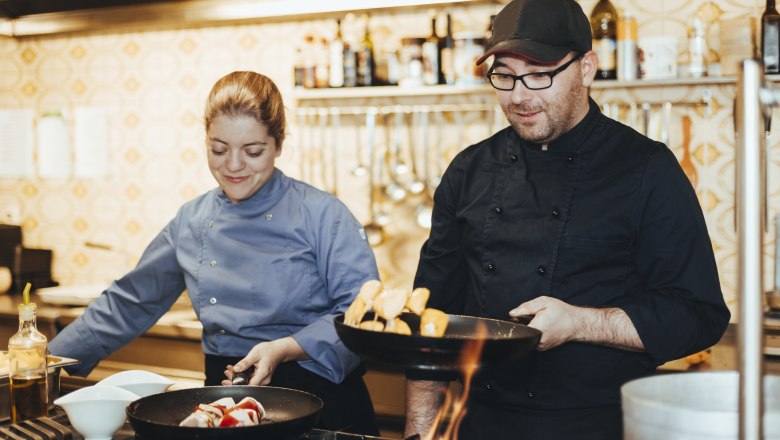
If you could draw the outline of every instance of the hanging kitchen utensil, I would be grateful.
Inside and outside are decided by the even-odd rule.
[[[642,131],[644,135],[649,137],[650,113],[651,104],[647,102],[643,102],[641,108],[642,106],[642,119],[643,127]]]
[[[405,187],[399,180],[401,175],[408,173],[408,168],[406,164],[401,162],[399,157],[401,149],[404,114],[402,108],[397,107],[394,112],[394,119],[392,148],[388,150],[386,155],[383,155],[384,165],[387,167],[389,179],[385,187],[385,194],[392,202],[398,202],[404,199],[407,195]]]
[[[681,167],[695,189],[697,185],[698,176],[696,168],[691,158],[690,150],[691,134],[691,118],[687,115],[683,115],[682,120],[683,142],[682,147],[683,151],[680,163]]]
[[[402,156],[402,131],[404,126],[405,110],[403,106],[397,106],[394,108],[395,118],[395,128],[394,130],[395,140],[393,144],[393,150],[391,153],[392,160],[391,175],[395,176],[396,179],[400,180],[400,177],[409,173],[410,169]]]
[[[327,134],[328,130],[328,121],[329,113],[327,108],[319,108],[317,112],[318,132],[315,147],[316,154],[313,154],[312,161],[312,171],[317,170],[319,175],[317,182],[319,182],[319,188],[328,192],[328,175],[326,155],[328,138]],[[316,185],[313,175],[311,184]]]
[[[639,130],[638,123],[638,107],[636,102],[632,101],[629,104],[629,123],[630,127],[637,131]]]
[[[479,368],[481,369],[516,360],[533,351],[538,345],[542,332],[521,323],[484,318],[455,315],[448,315],[448,324],[443,337],[421,336],[419,332],[420,324],[420,317],[412,313],[403,313],[399,318],[407,323],[412,331],[412,335],[405,335],[367,330],[344,325],[344,314],[337,315],[334,320],[337,333],[347,348],[362,357],[388,364],[405,368],[407,372],[459,372],[461,351],[467,343],[478,340],[484,343],[479,361]],[[477,326],[484,326],[486,333],[481,337]],[[365,315],[364,320],[373,320],[373,311]]]
[[[340,112],[336,109],[332,109],[331,116],[332,121],[331,124],[331,159],[330,163],[331,167],[331,192],[334,196],[338,196],[338,171],[339,143],[340,135],[339,137],[340,125]]]
[[[416,195],[424,192],[426,186],[423,178],[418,165],[418,156],[420,145],[420,143],[414,140],[415,129],[419,130],[422,113],[419,109],[416,108],[412,110],[412,125],[407,129],[408,137],[407,142],[410,162],[411,172],[409,178],[406,183],[406,188],[409,193]]]
[[[384,227],[378,223],[376,217],[376,193],[377,183],[375,173],[376,147],[376,124],[377,110],[371,107],[366,114],[366,141],[369,152],[369,165],[367,169],[369,178],[369,223],[363,226],[366,238],[370,245],[375,246],[381,244],[384,240]]]
[[[299,144],[299,149],[300,157],[298,162],[299,166],[300,179],[306,182],[306,171],[308,144],[310,141],[310,131],[308,117],[308,110],[304,109],[299,109],[297,113],[298,117],[298,124],[301,134]]]
[[[136,434],[142,438],[171,440],[208,439],[230,440],[235,439],[271,439],[296,440],[314,428],[319,418],[324,403],[318,397],[302,391],[291,389],[274,387],[241,385],[242,386],[213,386],[178,390],[147,396],[130,403],[126,409],[128,419]],[[222,428],[216,427],[204,428],[179,426],[180,422],[189,415],[199,404],[208,403],[230,396],[237,402],[246,397],[252,397],[263,405],[266,415],[261,423],[256,426]]]
[[[431,229],[431,222],[433,206],[432,190],[430,186],[430,172],[428,135],[429,115],[430,109],[426,108],[420,114],[420,135],[418,145],[422,150],[423,154],[423,179],[424,184],[423,199],[415,209],[416,223],[422,228],[427,229]]]
[[[363,155],[362,150],[363,140],[361,130],[361,125],[358,123],[356,123],[355,130],[355,157],[356,165],[351,171],[352,174],[357,177],[361,177],[368,174],[368,167],[364,164],[363,159]],[[355,109],[355,114],[360,115],[361,111],[360,107]]]
[[[446,155],[443,150],[445,121],[441,111],[434,111],[434,120],[437,128],[433,151],[435,160],[433,162],[432,167],[434,172],[428,182],[428,185],[431,190],[435,190],[438,186],[441,180],[443,172],[447,165],[446,160]]]
[[[672,103],[666,100],[662,105],[661,136],[661,142],[668,146],[670,138],[669,132],[670,132],[671,125]]]

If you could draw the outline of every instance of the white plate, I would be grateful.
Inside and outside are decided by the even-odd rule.
[[[35,291],[42,302],[50,304],[82,306],[87,305],[100,295],[107,287],[107,284],[87,284],[83,285],[57,286],[56,287],[40,288]]]

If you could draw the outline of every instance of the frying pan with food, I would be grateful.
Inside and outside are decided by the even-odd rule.
[[[343,314],[336,316],[334,321],[337,332],[345,346],[361,357],[404,368],[408,374],[412,372],[441,372],[452,373],[460,371],[460,356],[463,349],[470,341],[484,341],[478,366],[480,370],[519,359],[535,349],[540,341],[541,331],[519,323],[492,319],[457,315],[448,315],[449,321],[445,334],[441,337],[429,337],[419,335],[420,317],[412,313],[404,313],[399,317],[406,322],[413,331],[413,335],[405,335],[372,331],[345,325]],[[485,336],[478,336],[478,326],[485,326]],[[370,311],[362,320],[374,320],[374,313]]]
[[[242,385],[244,386],[213,386],[171,391],[144,397],[129,404],[126,410],[129,422],[138,436],[145,439],[226,439],[230,440],[245,439],[298,439],[313,428],[319,419],[323,403],[318,397],[302,391],[275,387]],[[182,427],[178,424],[187,417],[200,403],[209,403],[225,397],[231,397],[237,402],[247,396],[252,397],[262,404],[267,414],[259,425],[247,427],[213,428]]]

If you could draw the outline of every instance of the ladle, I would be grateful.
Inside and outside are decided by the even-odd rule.
[[[311,165],[312,169],[312,181],[314,177],[315,168],[319,170],[319,181],[323,190],[328,191],[327,176],[327,163],[326,159],[328,122],[328,109],[320,108],[317,114],[318,128],[316,143],[316,154],[312,154],[312,161]],[[313,181],[309,183],[315,184]]]
[[[356,124],[355,132],[356,136],[355,153],[355,158],[357,165],[350,172],[355,176],[360,177],[364,176],[368,174],[368,168],[363,162],[362,146],[363,140],[361,136],[360,124]],[[360,108],[356,109],[356,114],[359,114]]]
[[[390,178],[385,188],[385,192],[388,198],[394,202],[398,202],[404,199],[407,195],[406,190],[399,180],[399,175],[408,173],[408,167],[400,162],[399,156],[401,147],[402,139],[403,118],[404,116],[402,108],[396,108],[394,115],[393,140],[392,142],[393,146],[392,151],[388,151],[386,155],[382,155],[383,159],[388,167],[388,173]],[[391,155],[395,157],[389,159]]]
[[[331,140],[331,191],[334,196],[338,196],[338,160],[339,154],[338,147],[339,143],[340,115],[338,111],[334,110],[331,114],[332,121],[331,126],[332,133]]]
[[[424,200],[415,208],[416,221],[419,226],[425,229],[430,229],[432,224],[431,217],[432,219],[433,200],[431,192],[430,183],[428,136],[429,109],[426,108],[420,115],[420,136],[418,145],[422,148],[423,154],[423,180],[424,184],[423,194]]]
[[[419,149],[423,142],[414,142],[414,128],[420,126],[420,121],[423,117],[427,119],[427,106],[421,111],[413,111],[412,115],[413,115],[412,125],[408,131],[408,140],[411,171],[410,179],[406,183],[406,188],[410,194],[419,194],[425,191],[426,185],[420,175],[417,158]]]
[[[376,185],[374,169],[374,163],[376,159],[376,120],[377,112],[375,108],[370,108],[366,114],[366,137],[369,150],[369,165],[367,169],[369,178],[369,223],[364,226],[364,230],[367,240],[371,246],[376,246],[380,244],[384,241],[384,228],[376,220],[376,210],[375,189]]]

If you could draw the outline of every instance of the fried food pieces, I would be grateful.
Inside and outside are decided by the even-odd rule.
[[[362,286],[358,295],[345,313],[344,324],[366,330],[411,335],[412,331],[408,324],[400,318],[401,314],[406,311],[421,316],[421,323],[420,334],[424,336],[440,337],[444,335],[448,322],[448,316],[443,312],[437,309],[425,308],[431,292],[426,288],[416,288],[410,293],[403,289],[384,289],[380,282],[376,280],[369,280]],[[374,318],[364,321],[365,313],[374,310]]]

